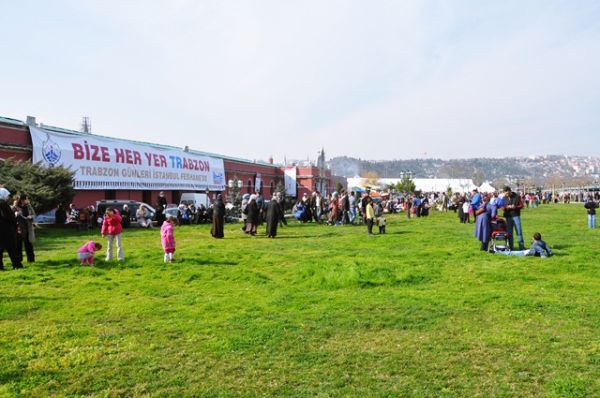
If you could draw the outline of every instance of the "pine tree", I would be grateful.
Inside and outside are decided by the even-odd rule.
[[[26,194],[29,198],[33,207],[37,213],[44,213],[56,207],[59,203],[69,204],[75,195],[73,187],[74,172],[61,166],[57,167],[42,167],[39,163],[35,164],[24,161],[13,161],[9,159],[0,161],[0,183],[4,185],[9,191],[15,195],[20,194]]]

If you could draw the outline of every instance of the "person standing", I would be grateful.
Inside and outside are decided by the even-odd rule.
[[[343,214],[342,215],[342,224],[349,224],[350,222],[350,206],[349,193],[344,191],[342,191],[342,202],[341,206]]]
[[[59,204],[56,209],[55,212],[55,224],[58,225],[64,225],[67,221],[67,214],[65,209],[64,208],[63,204]]]
[[[404,203],[406,214],[408,219],[410,220],[412,211],[412,205],[413,199],[412,201],[412,196],[408,195],[407,195]]]
[[[596,210],[599,206],[598,202],[594,201],[593,197],[590,196],[586,202],[585,202],[584,206],[587,210],[588,218],[588,225],[589,229],[595,229],[596,227]]]
[[[5,188],[0,186],[0,271],[4,271],[3,256],[5,250],[7,251],[12,263],[13,269],[24,268],[17,249],[17,222],[14,211],[7,202],[10,196],[10,192]]]
[[[334,191],[331,196],[330,207],[330,213],[328,221],[328,225],[337,225],[338,215],[339,210],[338,193]]]
[[[246,231],[247,217],[248,219],[247,212],[247,208],[249,201],[251,195],[249,193],[245,193],[242,197],[241,206],[241,216],[243,224],[241,229],[245,232]]]
[[[215,238],[219,238],[219,239],[224,237],[224,228],[225,206],[221,194],[218,194],[215,201],[213,209],[213,215],[212,222],[211,235]]]
[[[121,223],[123,228],[128,228],[130,227],[131,217],[131,211],[128,205],[124,203],[123,208],[121,214],[122,219]]]
[[[106,261],[111,261],[113,258],[113,243],[116,242],[117,248],[117,257],[118,261],[123,261],[124,257],[122,245],[122,228],[121,221],[122,219],[117,209],[110,207],[106,209],[102,224],[101,231],[102,237],[106,237],[108,241],[107,246],[107,252]]]
[[[259,210],[256,201],[256,195],[251,195],[247,207],[247,219],[246,230],[245,232],[251,235],[256,235],[259,218]]]
[[[277,229],[282,216],[282,211],[277,199],[277,195],[275,195],[268,204],[266,214],[266,233],[268,238],[275,238],[277,234]]]
[[[164,213],[167,206],[167,201],[166,199],[163,191],[160,191],[159,195],[157,199],[156,213],[155,214],[156,220],[158,225],[161,226],[165,220],[165,215]]]
[[[368,234],[369,235],[373,235],[372,231],[374,222],[375,215],[372,198],[369,196],[367,196],[367,200],[365,208],[365,218],[367,226]]]
[[[167,263],[175,261],[174,254],[176,247],[176,242],[174,236],[174,219],[172,216],[168,216],[161,227],[161,242],[164,252],[164,262]]]
[[[492,232],[491,229],[491,219],[496,216],[495,211],[495,207],[489,203],[490,201],[490,197],[486,195],[482,197],[479,208],[475,212],[476,219],[475,220],[475,226],[474,235],[481,243],[480,249],[483,251],[487,251]]]
[[[350,210],[349,211],[349,222],[350,224],[354,224],[354,222],[357,216],[357,201],[354,190],[352,191],[349,197],[349,206]]]
[[[276,200],[280,207],[280,218],[279,223],[282,228],[285,224],[287,227],[287,222],[285,218],[285,200],[284,196],[281,192],[277,192],[276,196]]]
[[[525,249],[523,237],[522,226],[520,216],[520,212],[523,207],[523,203],[520,196],[516,193],[512,191],[510,187],[506,186],[504,189],[505,194],[503,199],[504,205],[504,216],[507,222],[508,231],[510,234],[508,239],[511,250],[514,250],[514,238],[516,235],[520,251]]]
[[[27,262],[31,263],[35,262],[35,255],[33,245],[35,241],[35,233],[33,225],[33,218],[35,217],[35,213],[26,194],[21,194],[15,208],[15,215],[17,220],[18,228],[17,250],[22,261],[23,258],[22,253],[24,245],[26,253]]]
[[[319,191],[315,191],[314,193],[313,191],[311,203],[312,214],[316,223],[320,224],[321,222],[321,218],[323,211],[323,199],[320,192]]]
[[[256,203],[258,210],[258,221],[257,225],[262,225],[262,224],[264,220],[264,214],[265,210],[264,205],[264,199],[262,195],[258,189],[255,194],[256,198]]]

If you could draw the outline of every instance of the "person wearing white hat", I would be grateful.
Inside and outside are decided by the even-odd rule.
[[[17,223],[14,212],[7,202],[10,196],[10,192],[4,187],[0,186],[0,271],[4,271],[3,256],[5,250],[7,251],[12,263],[13,269],[23,268],[17,249]]]

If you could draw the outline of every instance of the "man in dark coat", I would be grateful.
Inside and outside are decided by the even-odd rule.
[[[281,207],[277,200],[278,198],[276,194],[268,204],[266,216],[267,228],[266,233],[269,238],[274,238],[277,234],[277,228],[282,216],[282,212]]]
[[[23,268],[17,248],[17,221],[14,213],[7,201],[11,193],[0,185],[0,271],[4,271],[3,259],[4,249],[8,252],[10,258],[14,269]]]
[[[164,212],[167,206],[167,201],[164,195],[165,194],[162,190],[159,194],[157,201],[156,212],[155,214],[156,220],[159,226],[161,226],[165,220],[165,216]]]
[[[131,211],[128,205],[124,204],[121,212],[121,216],[122,218],[121,223],[123,228],[129,228],[131,223]]]
[[[214,238],[224,238],[224,228],[225,206],[221,194],[218,194],[216,200],[214,204],[213,213],[212,223],[211,234]]]

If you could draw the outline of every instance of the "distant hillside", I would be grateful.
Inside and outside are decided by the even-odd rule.
[[[544,156],[521,158],[481,158],[448,160],[434,159],[420,159],[381,161],[370,161],[347,157],[338,157],[330,159],[327,164],[335,175],[349,177],[362,176],[368,172],[375,172],[381,177],[398,177],[400,173],[408,171],[412,172],[415,178],[472,178],[477,185],[485,181],[492,181],[501,182],[509,180],[521,179],[540,186],[552,179],[559,180],[569,180],[578,179],[589,183],[598,178],[600,173],[600,158],[595,157],[548,155]]]

